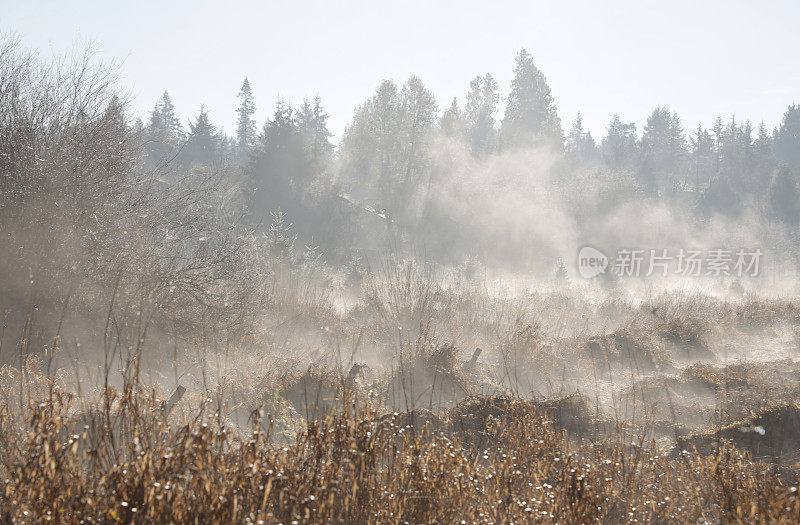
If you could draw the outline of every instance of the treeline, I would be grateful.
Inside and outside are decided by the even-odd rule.
[[[443,110],[419,77],[412,76],[401,86],[390,80],[383,81],[369,99],[357,108],[337,148],[333,146],[322,99],[304,100],[298,108],[279,100],[271,117],[260,129],[254,120],[255,104],[248,79],[242,84],[235,137],[227,136],[217,131],[204,109],[184,128],[176,117],[174,105],[166,91],[152,111],[148,123],[134,126],[148,139],[144,157],[149,168],[170,164],[185,170],[201,167],[234,167],[246,194],[251,220],[261,221],[278,208],[287,213],[304,239],[320,243],[329,249],[363,245],[356,235],[370,236],[359,224],[366,214],[411,238],[421,230],[429,230],[434,216],[430,192],[437,191],[436,178],[454,166],[439,156],[443,142],[460,144],[475,162],[533,148],[558,160],[553,170],[569,192],[570,173],[592,173],[600,184],[618,184],[620,192],[637,198],[671,202],[675,197],[689,204],[700,220],[718,214],[734,217],[749,209],[768,219],[794,225],[800,221],[800,105],[789,106],[777,128],[718,117],[709,130],[699,125],[688,131],[677,114],[664,107],[654,108],[642,130],[614,114],[603,137],[597,140],[583,126],[580,114],[564,135],[553,95],[544,76],[524,49],[517,56],[513,79],[502,116],[499,87],[491,74],[477,76],[470,83],[462,107],[455,98]]]

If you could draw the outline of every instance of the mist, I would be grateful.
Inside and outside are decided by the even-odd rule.
[[[0,474],[14,477],[41,443],[22,439],[40,421],[68,466],[88,487],[99,482],[88,473],[119,467],[177,440],[211,431],[220,440],[216,459],[253,445],[275,466],[293,464],[284,453],[308,457],[318,429],[337,424],[360,437],[361,422],[390,444],[457,443],[467,457],[504,453],[513,445],[495,424],[546,429],[557,462],[562,445],[606,465],[593,447],[619,447],[619,454],[632,454],[631,442],[675,471],[684,456],[701,487],[714,443],[727,439],[743,457],[775,466],[762,486],[796,473],[800,322],[797,300],[800,252],[800,104],[788,97],[782,115],[763,115],[774,127],[728,115],[695,126],[664,105],[636,117],[641,127],[614,114],[603,133],[593,137],[580,116],[567,123],[535,54],[509,48],[514,63],[509,90],[501,90],[492,73],[480,72],[461,90],[439,101],[421,78],[377,79],[337,138],[331,130],[324,89],[310,85],[305,100],[256,100],[249,78],[240,79],[234,130],[223,130],[203,106],[188,122],[178,117],[181,100],[165,89],[146,115],[134,112],[140,104],[119,89],[117,65],[87,49],[48,59],[6,35],[0,45],[0,433],[18,448],[0,444]],[[263,482],[252,515],[313,520],[298,507],[284,513]],[[327,521],[382,521],[347,505],[324,515],[312,498],[304,502]],[[703,510],[670,510],[646,519],[694,520]],[[632,513],[645,493],[632,490],[617,503]],[[410,505],[409,521],[447,521]],[[221,521],[243,521],[238,499]],[[384,434],[389,420],[413,435]],[[790,445],[768,441],[785,426]],[[714,511],[718,521],[733,519],[734,507]],[[112,515],[135,522],[127,504]],[[271,108],[267,121],[256,120],[256,108]],[[75,495],[71,517],[88,502]],[[621,516],[592,503],[608,521]],[[354,447],[330,444],[333,456]],[[333,489],[315,485],[321,501]],[[511,510],[496,521],[515,521]],[[373,464],[394,465],[386,455]]]

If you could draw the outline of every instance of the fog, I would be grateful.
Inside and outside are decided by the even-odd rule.
[[[248,18],[210,53],[205,21],[220,6],[199,5],[168,38],[154,39],[179,8],[165,5],[154,25],[139,23],[145,8],[129,19],[151,68],[141,70],[142,56],[107,53],[132,34],[108,35],[112,46],[75,44],[66,54],[38,52],[28,45],[47,32],[19,23],[25,34],[0,33],[0,480],[0,522],[348,523],[695,522],[797,522],[800,515],[800,300],[800,101],[789,87],[698,123],[695,119],[764,84],[790,86],[797,79],[775,58],[762,60],[737,30],[704,50],[710,54],[726,41],[732,49],[706,64],[688,55],[750,7],[721,11],[717,25],[679,17],[698,41],[672,36],[669,50],[638,41],[678,21],[674,7],[666,17],[588,4],[543,33],[560,48],[520,49],[516,42],[530,13],[490,7],[453,13],[452,26],[488,12],[480,37],[439,22],[444,11],[393,5],[398,18],[384,36],[338,7],[305,5],[252,31],[271,4],[251,12],[224,7],[216,26],[233,16]],[[284,39],[260,62],[242,41],[273,30],[260,44]],[[107,14],[82,6],[61,24],[78,17],[92,27]],[[788,17],[775,23],[773,46],[792,41]],[[744,58],[749,68],[735,87],[721,84]],[[418,9],[423,40],[401,35]],[[676,98],[639,112],[642,102],[672,92]],[[435,68],[431,61],[462,45],[458,57]],[[421,58],[435,26],[440,46]],[[625,40],[630,52],[599,56]],[[575,110],[578,95],[585,97],[586,120]],[[629,34],[624,20],[645,19]],[[375,49],[360,44],[365,34],[375,40]],[[290,31],[313,10],[319,16]],[[235,86],[220,103],[220,86]],[[607,123],[596,122],[614,104]],[[593,17],[613,15],[607,26]]]
[[[234,133],[222,132],[203,107],[189,122],[181,122],[167,88],[145,116],[130,111],[131,99],[117,92],[115,65],[81,49],[63,58],[43,58],[7,36],[0,50],[0,224],[2,338],[0,362],[20,370],[29,365],[61,378],[78,394],[101,384],[123,386],[130,380],[147,387],[219,392],[216,409],[238,423],[235,406],[257,407],[259,398],[229,385],[257,384],[299,404],[295,380],[321,366],[353,381],[357,372],[386,394],[381,402],[392,409],[413,408],[426,394],[429,408],[448,408],[468,394],[507,391],[527,397],[577,391],[595,399],[604,412],[622,414],[615,376],[646,379],[663,372],[675,378],[692,363],[726,366],[732,359],[767,361],[793,356],[800,214],[800,106],[789,100],[776,128],[726,115],[697,128],[664,105],[653,109],[642,128],[614,116],[603,135],[594,137],[578,118],[568,124],[559,118],[558,99],[530,53],[518,50],[510,90],[502,93],[492,74],[482,73],[449,100],[437,100],[421,78],[378,79],[336,142],[329,128],[324,91],[299,102],[255,100],[250,82],[242,78]],[[475,348],[483,349],[468,367],[482,372],[438,387],[431,367],[465,367]],[[586,278],[579,266],[579,251],[588,245],[607,258],[599,275]],[[770,325],[758,333],[737,324],[736,332],[722,327],[756,319]],[[681,269],[684,252],[695,251],[704,267]],[[624,250],[641,251],[641,266],[624,268]],[[256,107],[274,106],[268,121],[255,121]],[[670,254],[664,267],[649,266],[655,253]],[[591,379],[582,372],[589,361],[596,368]],[[398,384],[420,395],[401,397]],[[648,363],[631,365],[631,351]]]

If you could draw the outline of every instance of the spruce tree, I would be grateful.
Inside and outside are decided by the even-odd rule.
[[[188,134],[184,160],[186,164],[191,165],[195,163],[208,166],[212,165],[217,158],[220,139],[215,126],[211,122],[208,114],[205,110],[203,106],[201,106],[200,112],[194,122],[189,124],[190,129]]]
[[[256,125],[253,116],[255,112],[255,107],[254,100],[250,85],[249,80],[245,78],[239,93],[240,104],[237,110],[237,144],[239,148],[245,151],[252,147],[256,138]]]
[[[544,140],[560,147],[563,142],[563,134],[555,103],[545,77],[539,69],[534,65],[532,56],[523,48],[517,56],[511,88],[502,124],[502,135],[504,144],[517,145],[527,144],[536,141]]]
[[[166,140],[174,142],[180,142],[183,138],[183,130],[180,121],[176,115],[175,108],[167,91],[165,91],[157,107],[159,108],[160,113],[160,117],[167,135]]]

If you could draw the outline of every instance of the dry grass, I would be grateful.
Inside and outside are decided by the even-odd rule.
[[[627,320],[622,326],[581,334],[552,335],[533,320],[532,310],[548,301],[539,296],[529,304],[514,304],[513,315],[489,317],[487,303],[427,319],[439,327],[469,319],[483,351],[477,363],[467,364],[475,346],[437,337],[424,325],[414,340],[401,340],[393,357],[372,368],[355,365],[367,352],[380,356],[387,339],[367,314],[367,330],[348,314],[326,313],[325,325],[345,327],[336,333],[353,335],[339,351],[298,352],[304,361],[276,351],[261,356],[238,349],[198,352],[195,372],[175,375],[189,390],[170,413],[161,407],[176,385],[170,380],[145,381],[137,363],[118,358],[120,375],[81,393],[70,369],[31,354],[22,370],[8,365],[0,369],[0,522],[314,523],[595,522],[798,521],[799,517],[797,452],[800,443],[796,404],[800,371],[790,358],[724,364],[712,351],[708,361],[684,366],[669,345],[685,344],[714,350],[742,336],[732,328],[726,340],[710,330],[710,309],[719,308],[724,326],[737,327],[744,305],[693,305],[678,316],[647,316],[621,301],[613,308]],[[774,323],[786,323],[785,315],[776,313]],[[176,362],[176,370],[193,367]]]
[[[176,426],[159,417],[154,398],[130,391],[115,402],[110,417],[124,419],[126,431],[117,434],[102,426],[100,443],[87,446],[87,433],[64,435],[71,398],[54,387],[43,400],[27,400],[23,422],[4,410],[1,414],[3,491],[0,500],[2,522],[166,522],[183,523],[280,522],[351,523],[558,522],[577,523],[634,520],[666,522],[711,521],[796,521],[800,516],[796,480],[752,462],[747,455],[727,444],[710,456],[680,455],[670,459],[648,444],[627,447],[608,441],[579,446],[571,443],[557,426],[552,409],[512,398],[471,398],[443,416],[451,421],[435,430],[394,416],[391,426],[374,411],[336,411],[309,424],[293,445],[278,449],[269,446],[267,434],[255,423],[248,439],[239,440],[211,417],[200,417]]]

